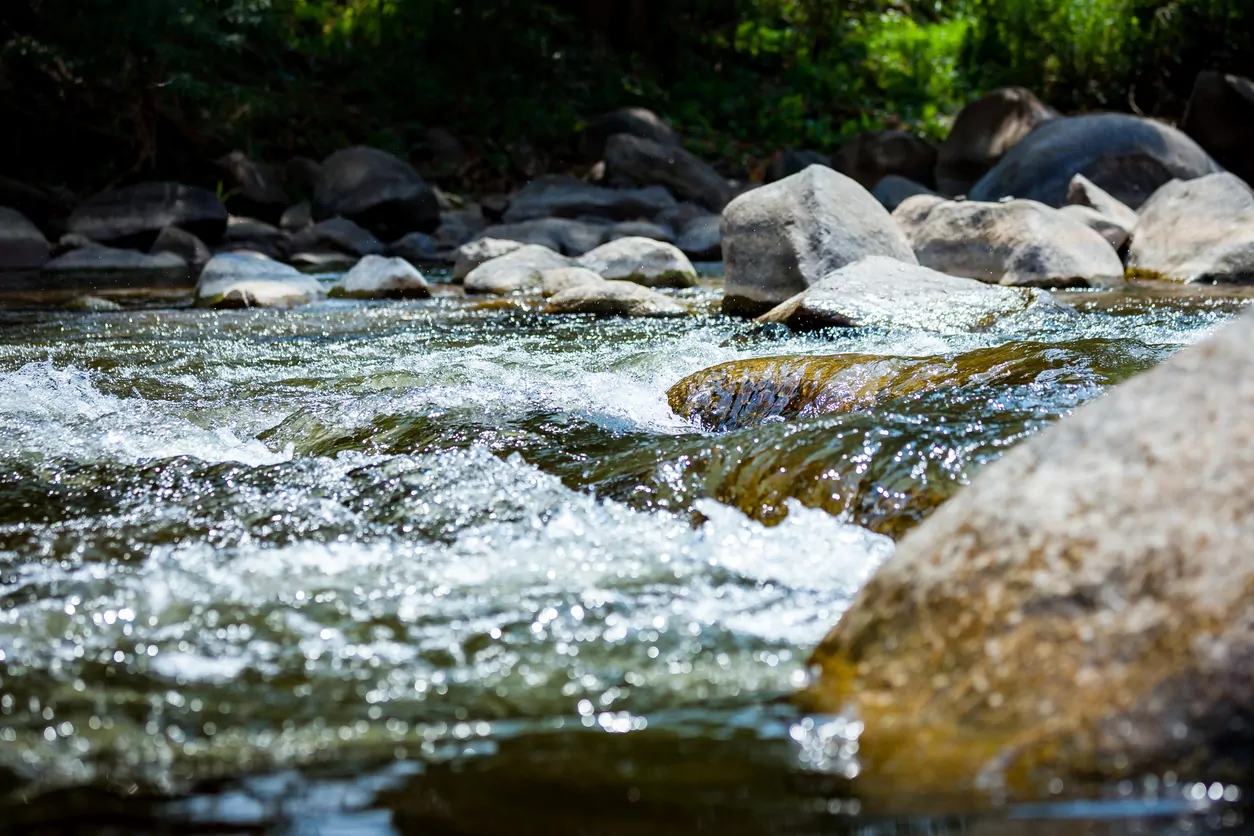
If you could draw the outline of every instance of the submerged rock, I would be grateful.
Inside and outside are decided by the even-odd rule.
[[[994,201],[1007,197],[1030,199],[1058,208],[1066,203],[1069,183],[1079,173],[1133,209],[1139,209],[1152,193],[1172,179],[1192,179],[1222,170],[1188,135],[1160,122],[1125,114],[1105,113],[1059,118],[1043,123],[1012,148],[995,167],[970,189],[970,198],[979,201]]]
[[[858,752],[863,775],[882,789],[921,793],[1003,788],[1013,796],[1044,795],[1051,781],[1117,780],[1167,772],[1249,781],[1254,728],[1246,720],[1254,709],[1254,565],[1248,558],[1254,534],[1254,497],[1245,484],[1254,462],[1254,317],[1245,315],[1212,337],[1084,407],[982,470],[969,485],[902,541],[813,656],[818,675],[801,700],[808,709],[855,715],[864,726]]]
[[[725,259],[725,283],[724,310],[729,313],[759,315],[796,295],[835,270],[868,256],[883,255],[909,263],[917,263],[909,242],[897,223],[872,195],[851,179],[828,168],[813,165],[802,172],[735,198],[722,215],[722,246]]]
[[[1128,254],[1128,269],[1136,276],[1186,282],[1245,282],[1254,280],[1254,190],[1234,174],[1224,172],[1189,181],[1174,181],[1161,188],[1143,208]]]
[[[42,232],[21,213],[13,209],[0,206],[0,270],[37,269],[49,260],[50,247]]]
[[[996,284],[1039,287],[1108,286],[1123,283],[1123,264],[1106,239],[1075,218],[1032,200],[1015,200],[1003,202],[953,201],[930,202],[925,198],[915,198],[902,204],[895,216],[902,224],[920,264],[942,272]]]
[[[682,197],[695,201],[714,211],[720,211],[731,199],[734,193],[731,185],[711,166],[677,145],[661,144],[651,140],[625,134],[611,136],[606,145],[605,158],[608,173],[644,185],[658,185],[666,187]]]
[[[570,266],[570,260],[544,246],[526,245],[511,252],[483,263],[468,273],[463,281],[467,293],[485,293],[501,295],[527,290],[539,289],[541,273],[547,270]]]
[[[428,298],[431,294],[430,288],[422,274],[408,262],[401,258],[386,258],[374,255],[368,255],[360,260],[330,291],[331,296],[366,299],[373,298]]]
[[[452,276],[454,281],[463,281],[469,273],[482,264],[520,249],[526,245],[520,242],[487,237],[474,240],[463,245],[457,251]]]
[[[313,219],[324,220],[338,216],[350,220],[384,240],[394,240],[411,231],[432,232],[439,226],[440,214],[437,199],[433,190],[409,164],[379,149],[363,146],[338,151],[327,158],[321,165],[312,203]]]
[[[909,264],[881,256],[873,256],[836,270],[806,290],[760,317],[759,322],[784,324],[795,330],[812,330],[830,327],[897,326],[944,332],[964,332],[981,330],[1008,316],[1024,311],[1042,295],[1041,291],[993,286],[971,279],[947,275],[922,266]]]
[[[196,305],[200,307],[231,308],[251,307],[288,308],[314,301],[325,294],[318,281],[293,268],[260,255],[226,253],[213,256],[201,273],[195,292]]]
[[[544,312],[554,314],[590,314],[635,317],[661,317],[682,315],[687,311],[682,305],[648,288],[631,281],[609,280],[602,279],[596,282],[575,282],[549,298]]]
[[[1032,351],[1014,343],[953,356],[890,357],[856,354],[821,356],[786,356],[734,361],[699,371],[676,383],[668,392],[668,403],[676,414],[708,430],[722,432],[783,420],[866,410],[897,399],[915,397],[939,390],[975,385],[1009,386],[1033,383],[1039,379],[1055,380],[1071,360],[1064,351]]]
[[[67,222],[68,230],[99,242],[148,248],[162,229],[175,225],[214,245],[220,240],[227,226],[228,212],[216,195],[204,189],[171,182],[154,182],[140,184],[104,193],[85,200],[74,209]]]
[[[682,251],[672,244],[641,237],[624,237],[600,246],[578,259],[576,263],[595,272],[605,279],[621,279],[651,287],[690,287],[696,284],[697,277],[695,269]]]
[[[1005,154],[1040,124],[1057,117],[1057,113],[1042,103],[1029,89],[1018,87],[996,89],[962,108],[955,120],[949,135],[939,148],[936,169],[937,188],[947,195],[966,194],[975,183],[997,164]]]

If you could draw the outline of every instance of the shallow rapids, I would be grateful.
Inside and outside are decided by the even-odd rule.
[[[1072,293],[1073,315],[1028,312],[985,334],[868,330],[800,337],[708,314],[663,322],[544,317],[531,304],[446,297],[415,303],[326,302],[287,313],[148,310],[100,314],[0,313],[0,790],[29,801],[75,787],[162,794],[151,815],[208,822],[298,822],[303,812],[255,801],[273,787],[316,804],[320,785],[355,797],[332,807],[369,832],[390,833],[404,819],[497,833],[462,775],[526,796],[602,790],[624,803],[690,785],[692,805],[751,781],[766,787],[762,809],[801,817],[856,814],[863,803],[831,783],[857,776],[856,731],[797,715],[785,699],[805,678],[805,658],[901,535],[1008,446],[1205,334],[1243,302],[1235,297]],[[715,435],[679,418],[666,403],[669,386],[714,364],[757,357],[850,353],[894,357],[953,355],[1002,345],[1041,370],[1008,383],[993,375],[840,415],[809,415]],[[247,788],[205,792],[205,780],[220,777]],[[418,777],[442,802],[414,802]],[[715,290],[685,292],[712,313]],[[543,818],[526,801],[499,813]]]

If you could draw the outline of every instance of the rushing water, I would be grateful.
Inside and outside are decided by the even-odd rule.
[[[1239,813],[1210,805],[1211,788],[1174,775],[1084,801],[968,811],[918,799],[880,799],[857,783],[856,724],[800,716],[785,699],[805,679],[805,656],[904,532],[1007,446],[1204,334],[1242,302],[1221,295],[1075,294],[1076,315],[1031,313],[980,336],[873,330],[800,337],[715,316],[716,289],[686,292],[703,314],[668,322],[544,317],[533,303],[448,297],[413,303],[327,302],[290,312],[166,309],[97,314],[0,313],[0,831],[121,832],[195,828],[195,832],[479,833],[804,832],[856,827],[861,832],[1034,832],[1038,822],[1085,822],[1091,832],[1175,832],[1177,827],[1232,825]],[[1041,370],[1012,384],[982,379],[866,411],[777,422],[716,436],[682,422],[667,407],[666,388],[700,368],[745,357],[853,352],[890,356],[956,354],[1002,344]]]

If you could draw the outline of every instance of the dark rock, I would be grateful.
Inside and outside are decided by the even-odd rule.
[[[863,728],[857,754],[863,778],[890,797],[898,791],[936,796],[983,787],[1010,798],[1047,797],[1050,784],[1093,786],[1167,771],[1246,783],[1251,775],[1254,726],[1239,720],[1254,713],[1254,563],[1248,559],[1254,535],[1254,495],[1245,485],[1254,460],[1254,318],[1246,314],[1217,334],[1087,405],[980,470],[971,483],[902,540],[812,656],[816,676],[801,700],[804,710],[857,717]]]
[[[386,258],[369,254],[360,260],[330,291],[329,295],[363,299],[380,298],[428,298],[431,294],[430,288],[422,274],[403,258]]]
[[[1244,77],[1207,71],[1199,73],[1180,128],[1192,138],[1220,164],[1249,183],[1254,183],[1254,81]]]
[[[487,195],[480,199],[480,205],[482,213],[489,224],[498,224],[503,222],[504,215],[510,204],[510,195],[496,193]]]
[[[1130,115],[1107,113],[1058,118],[1045,122],[1017,144],[969,191],[972,200],[995,201],[1009,196],[1034,200],[1056,208],[1065,205],[1070,181],[1079,173],[1131,208],[1137,209],[1161,186],[1172,179],[1191,179],[1219,171],[1218,165],[1187,135],[1162,123]]]
[[[288,193],[304,202],[312,200],[322,173],[322,164],[307,157],[295,157],[287,161],[284,167],[284,184]]]
[[[161,230],[169,226],[178,226],[210,244],[216,244],[225,232],[228,216],[226,208],[213,193],[203,189],[170,182],[156,182],[136,185],[101,194],[80,203],[69,217],[68,230],[96,241],[148,249]]]
[[[688,258],[675,246],[664,242],[638,237],[628,237],[615,240],[600,246],[575,261],[577,265],[592,270],[605,279],[621,279],[652,287],[690,287],[696,284],[696,272]]]
[[[675,234],[670,228],[654,223],[646,221],[626,221],[615,224],[605,233],[605,241],[611,241],[631,237],[647,238],[672,244],[676,243]]]
[[[94,245],[71,250],[46,263],[42,268],[45,273],[68,274],[87,276],[94,274],[127,273],[143,274],[145,281],[156,281],[187,276],[190,265],[181,257],[171,252],[149,254],[133,250]]]
[[[388,246],[388,253],[413,264],[429,264],[444,261],[449,250],[442,248],[433,236],[419,232],[414,232],[406,235]]]
[[[678,146],[682,143],[674,130],[663,120],[653,112],[644,108],[628,107],[605,114],[591,121],[582,133],[580,141],[581,152],[587,160],[601,160],[604,156],[608,141],[613,135],[623,134],[637,137],[666,146]]]
[[[0,206],[0,270],[37,269],[49,260],[50,247],[42,232],[22,214],[16,210]]]
[[[342,272],[351,269],[359,260],[358,256],[348,254],[337,250],[312,250],[296,252],[286,258],[290,263],[305,270],[322,273]],[[263,253],[258,253],[254,251],[248,251],[240,253],[270,258]]]
[[[775,182],[789,176],[799,173],[811,165],[820,165],[826,167],[833,167],[833,162],[830,156],[817,151],[794,149],[789,149],[773,155],[766,172],[766,183]]]
[[[888,130],[860,133],[842,145],[835,155],[833,168],[850,177],[869,190],[891,173],[928,185],[934,183],[934,171],[937,159],[937,148],[925,139],[903,131]]]
[[[72,298],[62,306],[64,310],[91,313],[116,312],[124,310],[123,306],[114,301],[96,296],[83,295]]]
[[[762,323],[780,323],[799,331],[836,327],[903,327],[947,333],[960,333],[984,330],[1005,318],[1025,310],[1039,298],[1041,291],[993,286],[971,279],[947,275],[928,268],[880,256],[873,256],[840,268],[806,290],[760,317]]]
[[[253,161],[240,151],[234,151],[217,161],[223,170],[228,193],[226,201],[231,209],[238,214],[252,216],[270,222],[277,222],[285,209],[291,201],[283,186],[284,174],[279,167]]]
[[[1225,172],[1187,181],[1173,181],[1162,187],[1143,207],[1128,252],[1128,268],[1135,276],[1193,283],[1206,282],[1254,282],[1254,190],[1233,173]]]
[[[292,237],[290,247],[293,251],[327,249],[334,249],[353,256],[382,255],[387,248],[372,234],[355,223],[345,218],[336,217],[319,222],[303,230]]]
[[[935,176],[937,186],[942,193],[949,195],[964,195],[1012,148],[1040,124],[1058,116],[1054,110],[1045,105],[1029,90],[1018,86],[995,90],[965,106],[958,115],[949,135],[939,148]]]
[[[919,195],[935,195],[933,191],[920,183],[897,175],[887,175],[877,184],[872,191],[873,196],[890,212],[894,211],[901,203],[910,198]]]
[[[610,175],[621,175],[638,184],[664,186],[680,196],[697,202],[714,211],[721,211],[733,195],[732,186],[713,167],[678,146],[664,144],[626,134],[618,134],[610,138],[606,145],[605,159]]]
[[[487,227],[487,222],[478,206],[442,213],[440,225],[433,237],[441,249],[455,249],[470,240]]]
[[[854,180],[822,166],[811,166],[802,172],[740,196],[727,206],[722,219],[722,249],[725,260],[725,283],[724,310],[729,313],[756,316],[789,299],[837,269],[868,256],[883,255],[913,264],[917,262],[905,235],[882,205]]]
[[[500,240],[513,240],[523,243],[546,247],[552,250],[574,256],[582,255],[600,245],[607,231],[607,227],[564,218],[545,218],[529,221],[488,227],[478,234],[476,238],[492,238]]]
[[[313,217],[320,221],[339,216],[352,221],[380,238],[394,240],[411,231],[433,232],[438,226],[440,213],[434,192],[411,166],[394,156],[374,148],[358,146],[334,153],[324,161],[312,203]]]
[[[512,196],[509,206],[503,216],[506,223],[513,223],[548,217],[577,218],[583,216],[594,216],[621,221],[652,218],[675,207],[676,201],[665,188],[659,186],[631,189],[611,189],[587,183],[565,175],[548,175],[535,179]]]
[[[289,233],[295,233],[313,225],[312,208],[308,202],[301,202],[286,209],[281,216],[279,222],[280,228]]]
[[[992,203],[973,201],[931,201],[926,197],[915,197],[903,203],[894,215],[904,229],[920,264],[941,272],[995,284],[1038,287],[1087,287],[1123,284],[1123,266],[1115,250],[1102,236],[1071,216],[1034,201],[1020,200]],[[915,211],[930,204],[930,210]]]
[[[193,270],[198,271],[209,261],[212,255],[208,247],[194,235],[176,227],[167,227],[160,232],[149,251],[152,254],[167,252],[175,254],[184,260]]]
[[[474,159],[453,132],[441,127],[432,127],[425,132],[425,142],[432,167],[440,173],[458,174]]]
[[[690,221],[683,227],[675,244],[691,259],[701,261],[722,261],[721,230],[721,218],[717,215],[707,214]]]
[[[1083,176],[1078,174],[1068,184],[1067,204],[1090,208],[1104,216],[1130,233],[1138,223],[1138,216],[1136,212]]]
[[[26,183],[0,175],[0,206],[6,206],[20,213],[37,226],[48,240],[57,240],[65,231],[65,222],[77,203],[77,198],[66,190]]]

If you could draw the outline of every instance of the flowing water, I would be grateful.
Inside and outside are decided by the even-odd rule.
[[[0,312],[0,832],[370,833],[1017,832],[1191,832],[1237,825],[1241,817],[1196,776],[1168,776],[1039,805],[959,807],[942,801],[876,795],[873,776],[859,776],[856,723],[798,714],[786,697],[806,680],[806,656],[903,533],[1008,446],[1205,334],[1245,301],[1223,293],[1071,294],[1077,314],[1030,313],[979,336],[869,330],[801,337],[716,316],[717,289],[685,291],[701,314],[662,322],[543,316],[532,302],[446,296],[414,303],[325,302],[291,312],[149,309],[104,314]],[[667,405],[667,389],[688,374],[727,360],[788,354],[955,355],[999,345],[1040,371],[903,397],[866,411],[795,418],[713,435],[679,419]]]

